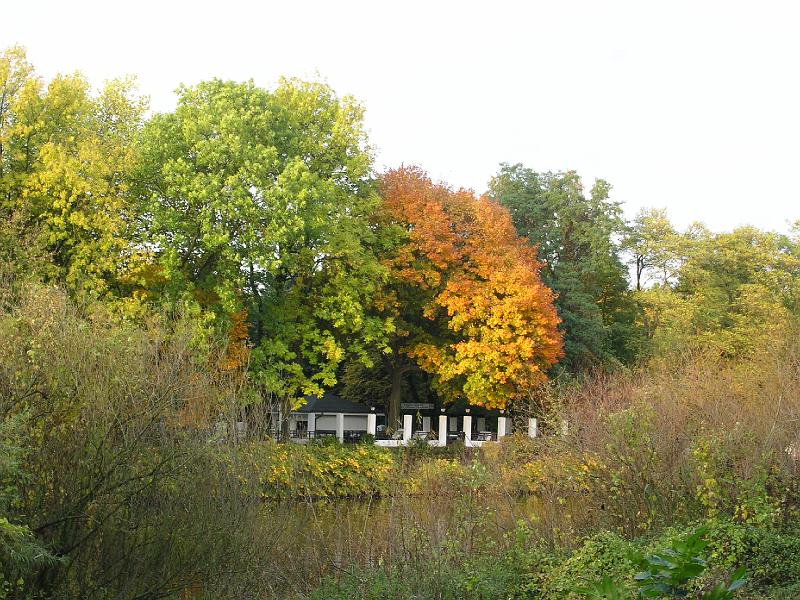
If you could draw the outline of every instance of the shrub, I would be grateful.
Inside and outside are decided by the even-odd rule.
[[[579,598],[581,595],[580,591],[606,576],[617,582],[632,582],[632,578],[635,573],[635,567],[630,557],[635,549],[635,545],[614,533],[605,531],[592,536],[567,556],[564,560],[554,567],[547,577],[542,590],[542,597],[550,599]]]
[[[410,493],[425,493],[435,495],[449,495],[467,492],[467,475],[465,466],[456,460],[440,458],[421,463],[408,474],[407,488]]]
[[[395,470],[394,459],[390,451],[373,445],[359,444],[352,446],[344,446],[335,441],[329,443],[325,442],[302,445],[277,443],[273,441],[251,442],[238,450],[238,458],[233,468],[240,472],[255,472],[261,483],[261,493],[263,498],[274,500],[285,499],[321,499],[378,496],[387,492],[391,475]]]
[[[800,531],[784,531],[764,529],[752,530],[747,567],[755,583],[763,587],[785,586],[800,583]]]

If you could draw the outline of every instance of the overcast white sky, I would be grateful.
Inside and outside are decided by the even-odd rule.
[[[176,85],[214,77],[254,81],[269,87],[282,75],[325,79],[339,92],[355,95],[367,108],[367,123],[380,166],[416,163],[450,184],[482,190],[501,162],[521,162],[537,170],[578,169],[588,188],[595,177],[608,178],[630,217],[642,206],[666,207],[678,226],[700,219],[717,231],[745,223],[786,231],[787,221],[800,218],[800,4],[792,1],[631,1],[471,2],[289,1],[110,1],[27,0],[7,3],[0,10],[0,47],[21,43],[43,76],[79,69],[94,83],[125,74],[135,74],[156,111],[174,107]]]

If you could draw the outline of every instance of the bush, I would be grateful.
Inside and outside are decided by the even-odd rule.
[[[197,350],[196,324],[189,316],[166,324],[157,318],[141,325],[119,320],[99,306],[77,308],[60,289],[23,285],[12,303],[0,301],[0,391],[0,427],[7,471],[14,475],[12,499],[2,502],[3,517],[14,527],[3,526],[1,546],[16,553],[39,546],[52,554],[39,550],[21,558],[28,572],[16,597],[29,598],[34,592],[48,598],[162,597],[192,584],[217,581],[221,572],[251,573],[262,561],[248,556],[263,533],[252,517],[261,507],[243,493],[249,479],[230,478],[218,458],[218,449],[207,443],[207,416],[234,392],[211,367],[214,355]],[[6,432],[16,422],[14,441]],[[5,493],[12,489],[3,481]]]
[[[785,586],[800,583],[800,531],[754,530],[746,564],[754,583],[762,587]]]
[[[373,445],[359,444],[352,446],[345,446],[333,441],[302,445],[277,443],[272,441],[252,442],[238,447],[235,461],[232,455],[230,466],[238,473],[256,473],[261,485],[261,496],[269,500],[352,498],[384,495],[388,491],[390,479],[395,470],[395,462],[391,451]]]
[[[632,543],[611,532],[602,532],[589,538],[554,567],[545,580],[541,594],[542,598],[552,599],[581,598],[580,590],[589,586],[606,576],[617,582],[629,582],[632,590],[632,577],[636,573],[635,566],[630,557],[637,547]]]

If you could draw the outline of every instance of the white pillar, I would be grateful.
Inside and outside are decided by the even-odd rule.
[[[376,434],[376,423],[377,421],[375,413],[367,413],[367,434],[374,437]]]
[[[446,446],[447,440],[448,426],[447,428],[448,419],[446,415],[439,415],[439,427],[438,436],[439,446]]]
[[[503,416],[498,417],[497,437],[498,441],[503,437],[507,435],[506,427],[507,425],[507,417]]]
[[[465,436],[465,441],[471,441],[472,421],[472,417],[468,415],[463,417],[463,429]]]
[[[538,422],[536,418],[529,418],[528,429],[528,435],[532,438],[536,438],[538,434]]]
[[[338,439],[341,444],[344,440],[344,413],[336,413],[336,434]]]
[[[422,419],[422,427],[423,431],[429,432],[431,429],[431,418],[427,416],[423,416]]]
[[[406,444],[408,443],[411,437],[412,429],[412,415],[408,414],[403,415],[403,443]]]
[[[316,413],[308,413],[308,420],[307,429],[309,438],[315,438],[315,433]]]
[[[561,426],[561,432],[563,436],[567,436],[568,435],[569,425],[567,420],[566,419],[562,419]]]

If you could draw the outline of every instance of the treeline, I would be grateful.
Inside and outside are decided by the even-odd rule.
[[[138,320],[162,310],[192,312],[202,333],[228,337],[225,369],[246,368],[262,395],[289,407],[305,396],[339,384],[349,397],[385,400],[394,418],[402,396],[426,396],[438,402],[459,398],[489,406],[503,406],[554,374],[578,374],[711,343],[727,356],[748,351],[797,314],[799,258],[798,239],[748,228],[715,235],[699,224],[680,234],[661,210],[646,211],[627,223],[607,181],[597,180],[588,194],[576,172],[538,173],[520,165],[503,165],[483,197],[432,182],[420,169],[406,167],[376,175],[363,123],[363,109],[350,97],[339,98],[327,85],[285,79],[271,92],[249,83],[211,81],[179,89],[176,111],[147,117],[147,104],[129,79],[109,82],[96,94],[80,74],[61,75],[46,84],[35,73],[21,48],[10,48],[0,62],[0,194],[3,198],[0,243],[5,271],[64,286],[79,303],[104,302],[123,319]]]

